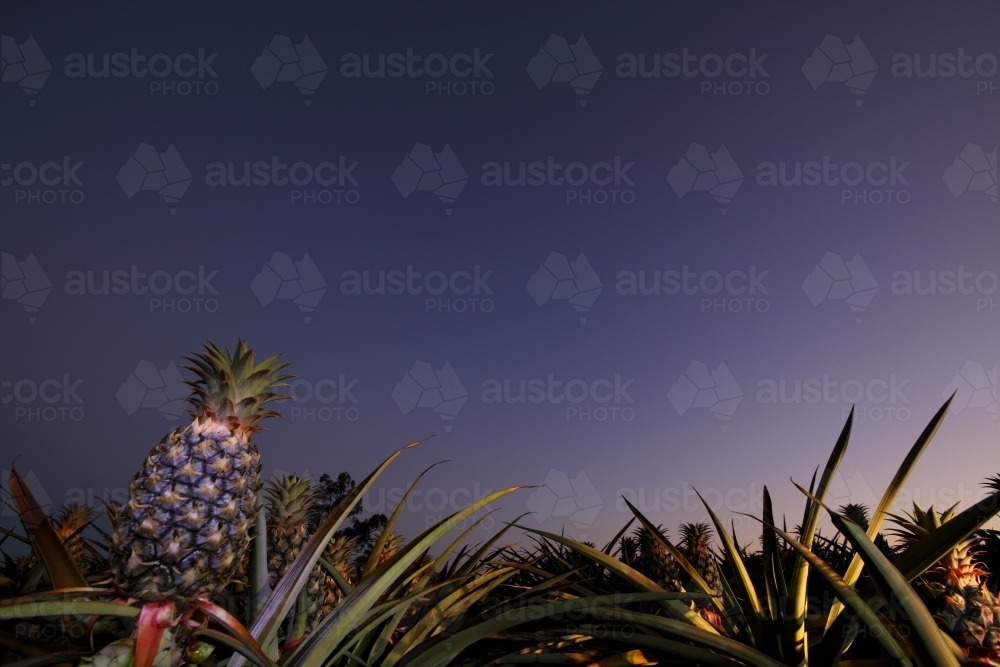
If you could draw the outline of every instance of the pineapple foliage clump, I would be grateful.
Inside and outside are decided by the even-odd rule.
[[[972,656],[1000,661],[1000,601],[987,586],[988,571],[977,561],[973,538],[958,543],[937,563],[922,574],[914,584],[938,625]],[[912,512],[903,516],[891,515],[898,528],[894,532],[900,541],[899,550],[908,549],[937,530],[955,515],[955,506],[939,513],[932,507],[925,510],[914,503]]]

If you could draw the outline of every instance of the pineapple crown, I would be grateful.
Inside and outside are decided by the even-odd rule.
[[[96,514],[96,510],[89,506],[76,503],[71,503],[62,505],[54,521],[57,531],[64,539],[74,536],[91,523]]]
[[[256,363],[253,352],[244,340],[240,339],[234,352],[223,349],[210,342],[205,342],[205,351],[185,358],[194,365],[183,367],[197,374],[197,379],[186,383],[192,389],[192,395],[187,400],[193,406],[188,412],[197,419],[214,421],[224,423],[234,431],[242,431],[247,437],[263,429],[258,424],[263,418],[279,416],[278,412],[265,408],[269,403],[290,398],[287,394],[275,392],[274,389],[288,386],[284,381],[294,376],[279,374],[289,363],[278,363],[279,354]]]
[[[633,532],[633,540],[640,551],[645,552],[657,549],[660,543],[654,538],[652,533],[644,526],[640,525]],[[662,525],[658,525],[657,529],[662,535],[667,536],[667,531]]]
[[[903,546],[908,547],[918,542],[953,517],[958,503],[939,513],[931,506],[926,511],[913,502],[913,511],[902,516],[890,514],[891,519],[899,528],[889,532],[901,540]]]
[[[269,514],[277,522],[281,524],[307,522],[313,510],[316,497],[316,490],[313,486],[310,478],[304,478],[294,475],[285,475],[278,479],[271,480],[265,490],[269,503]]]
[[[849,503],[840,507],[839,512],[858,525],[867,530],[870,523],[869,514],[869,510],[866,505],[857,503]]]
[[[680,526],[682,541],[682,545],[689,549],[696,548],[708,548],[713,535],[712,531],[707,523],[685,523]]]

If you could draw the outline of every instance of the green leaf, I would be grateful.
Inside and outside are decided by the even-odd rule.
[[[341,500],[317,529],[265,601],[249,632],[260,645],[267,645],[276,639],[278,628],[296,602],[299,591],[304,587],[330,539],[362,496],[387,467],[404,451],[422,443],[427,439],[410,443],[391,454],[376,469]],[[234,655],[227,667],[241,667],[246,663],[242,655]]]
[[[27,618],[47,616],[68,616],[73,615],[88,616],[92,615],[111,616],[126,618],[137,618],[141,612],[138,608],[126,605],[107,602],[79,600],[54,600],[40,601],[29,599],[16,598],[0,604],[0,620],[8,620],[18,618]]]
[[[778,589],[777,577],[783,576],[780,564],[780,555],[777,547],[776,534],[772,528],[774,524],[772,502],[767,487],[763,487],[763,514],[762,549],[763,571],[768,611],[772,621],[777,623],[780,619],[780,605],[781,595]]]
[[[253,622],[271,592],[268,573],[267,564],[266,511],[263,495],[259,494],[257,499],[254,531],[249,550],[249,560],[247,598],[247,624]]]
[[[489,494],[459,511],[427,530],[408,544],[370,576],[361,580],[351,593],[319,625],[294,652],[286,663],[286,667],[321,667],[329,656],[346,636],[359,625],[366,613],[387,588],[422,554],[433,544],[465,519],[489,504],[519,488],[510,487]]]
[[[621,577],[640,590],[647,592],[664,592],[663,588],[634,569],[594,548],[563,536],[521,526],[522,529],[542,536],[569,548],[587,557]],[[671,615],[707,632],[718,634],[717,630],[696,612],[677,600],[666,599],[660,602]]]
[[[932,418],[909,451],[885,491],[871,518],[867,532],[868,537],[873,540],[878,534],[892,507],[898,494],[919,458],[938,430],[954,397],[953,393]],[[859,555],[855,553],[843,578],[847,584],[853,586],[857,581],[862,571],[863,563]],[[826,621],[826,627],[828,630],[842,610],[842,606],[835,603],[831,608]]]
[[[800,555],[795,561],[792,572],[786,610],[784,641],[784,649],[787,661],[791,664],[800,664],[807,661],[808,646],[805,622],[807,607],[807,590],[809,567],[805,559]],[[848,445],[854,416],[853,405],[850,413],[826,464],[815,494],[819,501],[823,501]],[[818,503],[808,502],[801,537],[802,546],[807,550],[811,549],[815,533],[821,514],[821,508]]]
[[[332,563],[323,558],[320,558],[320,563],[325,570],[329,573],[343,594],[347,595],[353,590],[353,586],[348,582]]]
[[[959,663],[948,644],[944,639],[931,614],[902,573],[890,563],[861,527],[842,516],[831,512],[831,518],[836,526],[855,548],[872,575],[897,598],[900,608],[905,612],[913,631],[910,635],[910,644],[925,654],[929,664],[938,667],[958,667]]]
[[[383,529],[371,551],[369,558],[362,572],[361,576],[363,577],[373,570],[378,563],[388,539],[391,534],[392,529],[405,507],[409,498],[418,485],[422,478],[433,468],[448,461],[440,461],[426,468],[421,474],[416,477],[407,490],[403,497],[394,510]]]
[[[53,588],[88,588],[86,579],[62,540],[41,508],[21,476],[12,466],[9,482],[10,495],[18,512],[21,521],[29,535],[36,555],[47,571]]]

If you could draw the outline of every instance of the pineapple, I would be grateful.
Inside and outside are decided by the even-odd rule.
[[[974,558],[975,554],[972,549],[974,540],[964,540],[958,544],[933,567],[927,570],[914,584],[938,625],[946,632],[972,657],[1000,661],[1000,602],[987,586],[985,577],[989,574]],[[893,533],[900,538],[900,545],[904,550],[920,541],[953,517],[955,506],[939,514],[932,506],[925,511],[914,503],[912,512],[903,517],[892,515],[892,519],[900,528]]]
[[[639,526],[634,532],[632,537],[623,538],[623,550],[627,558],[631,559],[630,565],[645,576],[669,591],[679,591],[683,588],[680,579],[680,566],[670,554],[645,527]],[[659,532],[666,534],[662,527],[658,527]]]
[[[315,512],[316,490],[309,478],[300,478],[295,474],[272,481],[265,491],[268,501],[267,543],[269,579],[272,587],[283,577],[310,538],[309,525]],[[319,565],[310,574],[305,588],[308,598],[308,629],[312,629],[322,617],[323,604],[327,595],[326,577]]]
[[[707,523],[687,523],[681,525],[681,531],[682,539],[678,547],[682,554],[698,572],[712,590],[721,595],[721,575],[717,558],[712,550],[711,543],[713,533]],[[688,590],[695,590],[693,583],[685,586]]]
[[[289,376],[279,374],[287,364],[279,363],[277,354],[258,363],[245,342],[240,340],[233,353],[206,342],[205,351],[188,358],[197,377],[189,383],[192,422],[169,433],[148,455],[141,470],[133,477],[128,502],[117,512],[110,560],[115,583],[124,594],[144,601],[207,598],[221,591],[232,578],[247,548],[260,482],[260,455],[250,438],[261,429],[260,420],[276,415],[267,405],[288,396],[275,391]]]
[[[268,575],[272,586],[284,575],[310,537],[308,527],[313,511],[315,492],[310,479],[292,475],[271,481],[265,491],[268,503],[267,522]]]
[[[379,567],[385,563],[391,558],[404,546],[405,540],[402,535],[391,530],[384,544],[375,567]],[[356,557],[354,561],[354,567],[355,575],[359,580],[371,555],[371,548],[365,550]],[[372,543],[376,542],[381,536],[373,536]]]
[[[353,576],[350,555],[355,546],[354,541],[342,536],[335,536],[327,545],[324,551],[323,558],[335,568],[340,576],[351,585],[357,578]],[[322,591],[323,595],[320,614],[323,618],[328,614],[342,601],[344,596],[342,591],[331,574],[324,572],[325,580]]]

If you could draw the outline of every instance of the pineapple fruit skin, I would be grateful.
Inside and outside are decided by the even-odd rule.
[[[197,419],[186,427],[175,429],[152,450],[131,483],[129,500],[117,514],[111,554],[111,568],[117,586],[130,597],[146,601],[210,597],[223,590],[235,573],[240,559],[248,546],[260,482],[261,462],[259,453],[244,431],[214,421]]]

